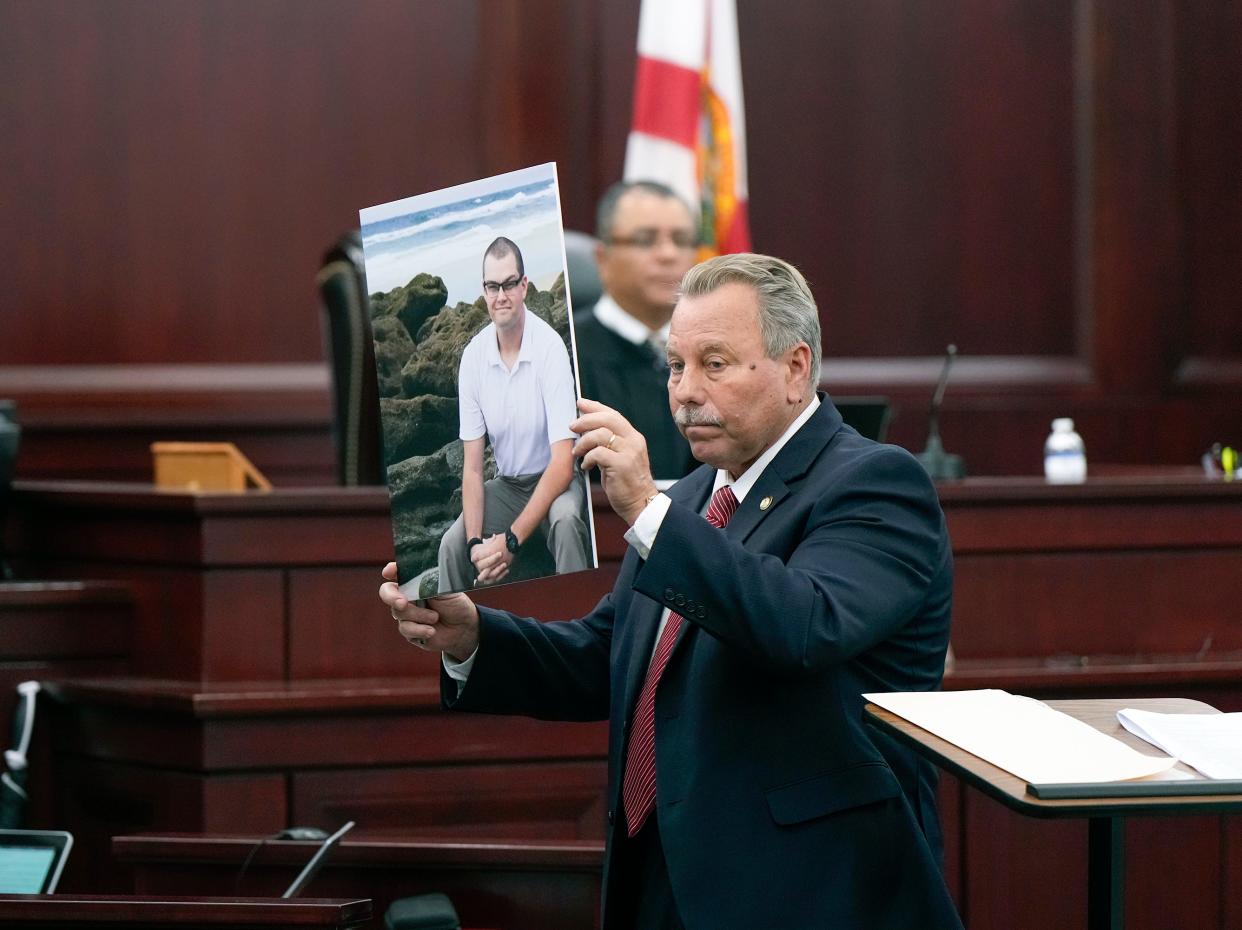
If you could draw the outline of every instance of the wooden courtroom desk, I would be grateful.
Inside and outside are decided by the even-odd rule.
[[[304,822],[327,828],[354,818],[361,828],[411,836],[441,834],[448,823],[458,835],[592,839],[602,838],[605,727],[486,717],[442,717],[436,709],[437,660],[401,642],[376,599],[378,568],[393,553],[385,489],[279,489],[269,494],[194,495],[135,485],[17,482],[9,544],[25,577],[113,579],[128,584],[134,602],[134,658],[128,678],[63,681],[56,694],[57,797],[63,814],[87,834],[79,862],[105,855],[110,835],[150,831],[267,831]],[[1049,486],[1041,479],[977,479],[939,486],[957,560],[953,643],[958,662],[945,687],[1002,687],[1040,697],[1183,696],[1242,711],[1242,629],[1234,610],[1242,597],[1242,485],[1183,478],[1096,478],[1081,486]],[[1071,829],[1051,837],[946,778],[942,794],[947,840],[947,876],[973,927],[1002,926],[1013,910],[1070,928],[1083,902],[1037,894],[1024,876],[1030,848],[1058,850],[1037,866],[1052,887],[1067,886],[1085,854],[1085,836]],[[1193,866],[1200,856],[1242,857],[1242,834],[1210,816],[1154,828],[1136,821],[1130,838],[1176,836],[1185,865],[1131,853],[1133,894],[1170,868],[1185,870],[1184,889],[1242,915],[1236,892]],[[624,550],[621,523],[596,496],[601,570],[489,591],[479,601],[543,616],[584,614],[610,586]],[[1140,929],[1144,907],[1131,902]]]
[[[1189,697],[1228,711],[1242,711],[1242,621],[1236,610],[1242,591],[1242,483],[1155,475],[1094,479],[1080,486],[1054,486],[1031,478],[981,478],[943,484],[939,488],[953,542],[955,565],[953,645],[958,662],[944,686],[949,689],[996,687],[1045,699],[1128,697]],[[1083,823],[1037,821],[1006,810],[952,776],[942,777],[940,797],[946,836],[946,874],[967,924],[972,928],[1085,927],[1086,899],[1081,879],[1087,868],[1087,829]],[[1207,815],[1170,819],[1142,817],[1130,820],[1126,836],[1128,926],[1135,930],[1163,930],[1168,927],[1230,928],[1242,925],[1242,886],[1229,878],[1242,872],[1242,818]]]
[[[1226,794],[1223,789],[1208,794],[1190,793],[1186,785],[1200,786],[1211,781],[1185,765],[1177,766],[1193,779],[1158,786],[1183,793],[1142,796],[1120,794],[1047,800],[1030,794],[1024,780],[960,748],[885,709],[870,704],[864,709],[867,721],[1012,810],[1031,817],[1087,819],[1089,826],[1086,914],[1089,930],[1122,930],[1125,926],[1125,818],[1142,814],[1165,817],[1210,812],[1242,813],[1242,793]],[[1117,719],[1117,712],[1128,707],[1161,714],[1202,714],[1219,712],[1201,702],[1178,699],[1114,699],[1049,702],[1049,707],[1082,721],[1146,756],[1165,756],[1159,750],[1125,730]],[[1222,872],[1222,880],[1229,881],[1229,872]]]
[[[150,930],[299,930],[303,928],[321,928],[325,930],[349,930],[367,925],[372,915],[371,901],[367,900],[248,898],[210,898],[193,896],[87,895],[0,895],[0,925],[63,930],[91,930],[97,928],[134,927]]]
[[[382,915],[395,898],[436,891],[449,895],[464,926],[516,930],[528,928],[568,928],[584,930],[598,925],[603,851],[602,841],[540,840],[386,839],[352,834],[334,850],[312,882],[316,895],[363,895],[374,900],[375,915]],[[116,859],[131,869],[135,894],[225,894],[233,889],[241,864],[258,843],[260,836],[203,836],[180,834],[117,836],[111,845]],[[255,856],[247,870],[242,889],[248,894],[279,894],[316,849],[314,842],[268,842]]]

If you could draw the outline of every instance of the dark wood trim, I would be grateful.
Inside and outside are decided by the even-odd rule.
[[[1179,208],[1175,5],[1167,0],[1094,0],[1094,120],[1093,179],[1094,233],[1093,367],[1102,387],[1109,392],[1160,394],[1168,383],[1184,317],[1183,220]]]
[[[1193,356],[1182,359],[1173,376],[1173,385],[1179,388],[1194,388],[1206,390],[1221,390],[1228,389],[1235,392],[1242,389],[1242,358],[1224,358]]]
[[[1010,393],[1018,391],[1055,392],[1080,392],[1095,385],[1087,363],[1075,358],[1052,356],[967,356],[955,359],[950,380],[951,392],[977,394]],[[844,358],[824,357],[820,381],[832,393],[884,393],[888,391],[915,388],[929,390],[937,384],[943,364],[943,357],[921,357]]]
[[[157,928],[225,928],[231,930],[296,927],[350,928],[365,925],[372,917],[372,902],[368,900],[241,898],[216,898],[181,896],[158,897],[143,895],[81,895],[57,894],[45,896],[0,895],[0,922],[32,927],[80,928],[127,926]]]
[[[604,845],[600,840],[531,840],[497,839],[464,840],[455,836],[393,839],[360,836],[341,841],[333,853],[333,866],[363,866],[382,863],[394,867],[440,867],[467,866],[491,869],[519,866],[534,868],[548,867],[596,872],[602,868]],[[152,862],[191,858],[198,863],[217,863],[230,866],[240,861],[261,838],[253,835],[169,833],[112,837],[112,852],[117,859],[125,863]],[[302,865],[316,843],[303,841],[278,841],[266,845],[263,864]]]
[[[22,431],[45,432],[72,431],[83,427],[184,426],[211,426],[237,424],[328,424],[331,415],[330,376],[326,363],[92,365],[0,366],[0,396],[15,400]]]

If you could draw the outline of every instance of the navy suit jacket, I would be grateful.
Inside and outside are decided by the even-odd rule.
[[[609,846],[624,820],[619,812],[628,723],[642,685],[664,605],[687,619],[656,698],[657,811],[671,885],[687,930],[743,928],[957,928],[961,926],[921,826],[934,823],[934,778],[896,746],[884,747],[896,763],[894,771],[861,721],[862,691],[938,688],[948,641],[952,572],[950,547],[938,498],[924,471],[908,452],[859,437],[827,399],[770,463],[723,532],[701,517],[716,471],[703,466],[670,489],[671,505],[646,561],[628,551],[613,590],[585,619],[540,622],[481,607],[480,647],[466,687],[444,678],[445,705],[456,709],[572,720],[610,719]],[[609,867],[605,858],[604,925],[609,927]]]

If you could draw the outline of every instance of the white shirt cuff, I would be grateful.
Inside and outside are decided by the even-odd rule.
[[[460,683],[464,684],[467,680],[478,652],[478,647],[470,656],[460,663],[455,663],[451,661],[447,653],[442,653],[442,664],[449,677]]]
[[[635,522],[624,534],[625,541],[633,547],[645,561],[648,557],[659,530],[671,504],[671,499],[662,493],[658,493],[640,513]]]

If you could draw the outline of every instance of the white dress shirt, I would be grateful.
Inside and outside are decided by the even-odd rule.
[[[604,293],[594,306],[593,311],[596,320],[603,326],[633,345],[650,344],[660,358],[664,358],[669,334],[669,322],[655,331],[622,308],[610,295]]]

